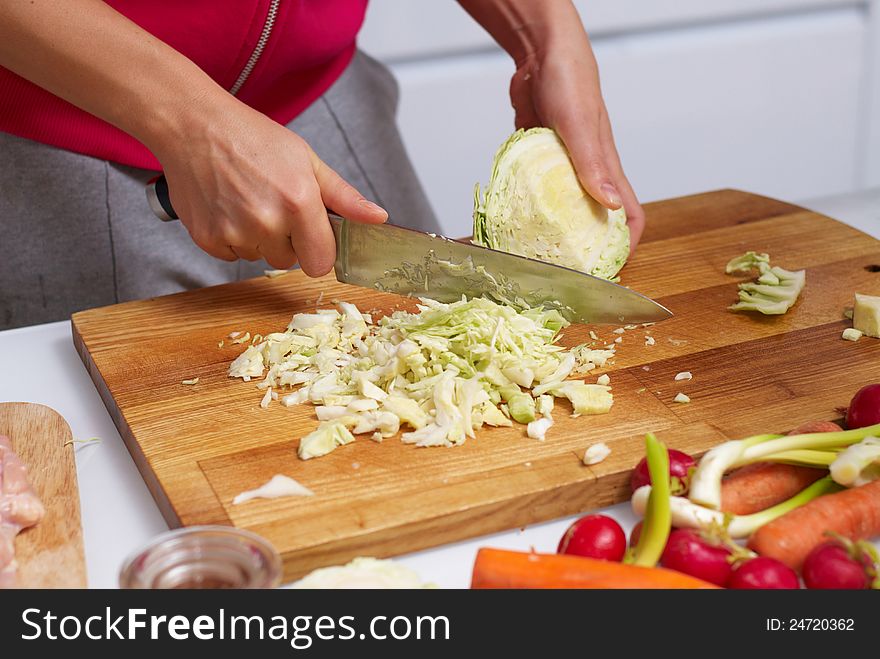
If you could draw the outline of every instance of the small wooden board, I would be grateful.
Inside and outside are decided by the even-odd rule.
[[[158,505],[171,525],[229,524],[263,534],[282,552],[288,580],[319,566],[344,562],[357,555],[389,556],[600,507],[626,498],[629,471],[643,454],[643,434],[652,430],[671,446],[698,454],[725,439],[788,429],[805,420],[836,418],[859,386],[880,380],[880,341],[866,338],[856,343],[841,340],[844,306],[851,305],[854,291],[880,295],[880,242],[858,231],[797,206],[731,189],[647,205],[648,228],[637,253],[622,273],[623,283],[671,308],[676,317],[651,327],[627,331],[609,373],[616,403],[608,415],[571,419],[560,402],[545,442],[527,439],[523,428],[482,430],[460,448],[418,449],[390,438],[379,445],[364,437],[318,460],[297,460],[297,440],[317,425],[312,406],[259,408],[260,393],[253,384],[227,378],[228,363],[245,348],[226,339],[232,330],[265,334],[285,328],[293,312],[313,311],[320,293],[325,308],[337,297],[381,314],[412,306],[412,300],[341,284],[331,276],[314,281],[297,272],[87,311],[73,316],[74,343]],[[743,278],[724,274],[726,261],[750,249],[769,253],[777,266],[807,270],[807,286],[799,302],[787,315],[774,317],[729,312]],[[316,492],[316,496],[231,505],[234,495],[262,484],[277,472],[289,475]],[[560,341],[569,347],[587,340],[591,328],[606,342],[615,339],[610,327],[571,326]],[[583,450],[601,440],[613,449],[609,459],[591,468],[582,465]],[[688,405],[672,402],[679,390],[693,399]],[[692,371],[693,381],[674,381],[680,371]],[[197,377],[200,383],[188,387],[180,381]],[[648,330],[657,343],[645,346]]]
[[[13,448],[28,468],[31,483],[46,508],[46,515],[39,524],[20,533],[15,542],[16,558],[18,563],[17,586],[23,588],[85,588],[87,584],[79,499],[71,431],[63,417],[49,407],[31,403],[0,403],[0,434],[10,437]]]

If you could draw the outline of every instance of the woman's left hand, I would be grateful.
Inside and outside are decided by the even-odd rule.
[[[511,81],[510,92],[517,128],[546,126],[554,128],[568,149],[580,181],[589,194],[610,209],[625,208],[631,235],[631,251],[635,249],[645,227],[645,214],[623,170],[614,141],[609,116],[601,93],[598,68],[586,33],[579,22],[565,29],[555,31],[554,35],[517,62],[517,69]]]

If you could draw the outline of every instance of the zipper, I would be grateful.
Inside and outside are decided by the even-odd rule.
[[[251,55],[234,84],[229,91],[233,95],[237,94],[248,79],[259,60],[263,52],[271,34],[275,23],[280,0],[271,0],[260,37]]]

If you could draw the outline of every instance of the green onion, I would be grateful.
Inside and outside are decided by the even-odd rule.
[[[646,436],[646,457],[652,485],[645,512],[642,532],[631,561],[635,565],[652,567],[659,561],[669,536],[671,527],[669,456],[666,446],[655,438],[654,434],[649,432]]]
[[[721,481],[724,474],[731,469],[755,462],[766,461],[772,456],[797,451],[828,451],[844,448],[859,442],[869,436],[874,436],[880,433],[880,424],[847,431],[801,434],[787,436],[773,435],[760,435],[740,440],[726,442],[712,449],[703,456],[691,479],[690,500],[714,510],[719,510],[721,505]],[[825,457],[812,454],[808,455],[813,459]]]

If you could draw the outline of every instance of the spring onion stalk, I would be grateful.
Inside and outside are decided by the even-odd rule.
[[[677,528],[709,529],[718,527],[725,528],[731,538],[746,538],[762,526],[792,510],[803,505],[819,496],[843,489],[826,476],[812,484],[793,497],[768,509],[748,515],[731,515],[696,504],[684,497],[670,497],[671,524]],[[648,509],[652,493],[651,486],[645,485],[634,492],[631,502],[633,511],[637,514],[642,514]]]
[[[785,436],[773,435],[761,435],[741,440],[726,442],[712,449],[704,455],[691,479],[690,501],[718,511],[721,505],[721,479],[726,471],[754,462],[766,461],[768,457],[778,454],[801,450],[822,451],[844,448],[857,443],[870,436],[880,434],[880,423],[872,426],[846,431],[802,434]]]
[[[646,436],[646,457],[652,486],[645,486],[650,490],[646,498],[645,507],[642,512],[644,516],[643,529],[631,561],[635,565],[652,567],[658,562],[666,545],[671,528],[670,485],[669,458],[666,446],[650,432]]]
[[[767,456],[759,460],[762,462],[771,462],[784,463],[797,466],[813,467],[818,468],[827,468],[836,460],[840,453],[838,449],[824,450],[801,449],[799,450],[790,450]]]
[[[745,451],[752,446],[780,438],[780,435],[770,434],[764,434],[751,437],[745,439],[725,442],[709,450],[700,461],[692,477],[690,487],[690,499],[695,503],[704,505],[714,509],[720,509],[721,501],[720,482],[725,472],[732,468],[732,465],[741,460]]]

